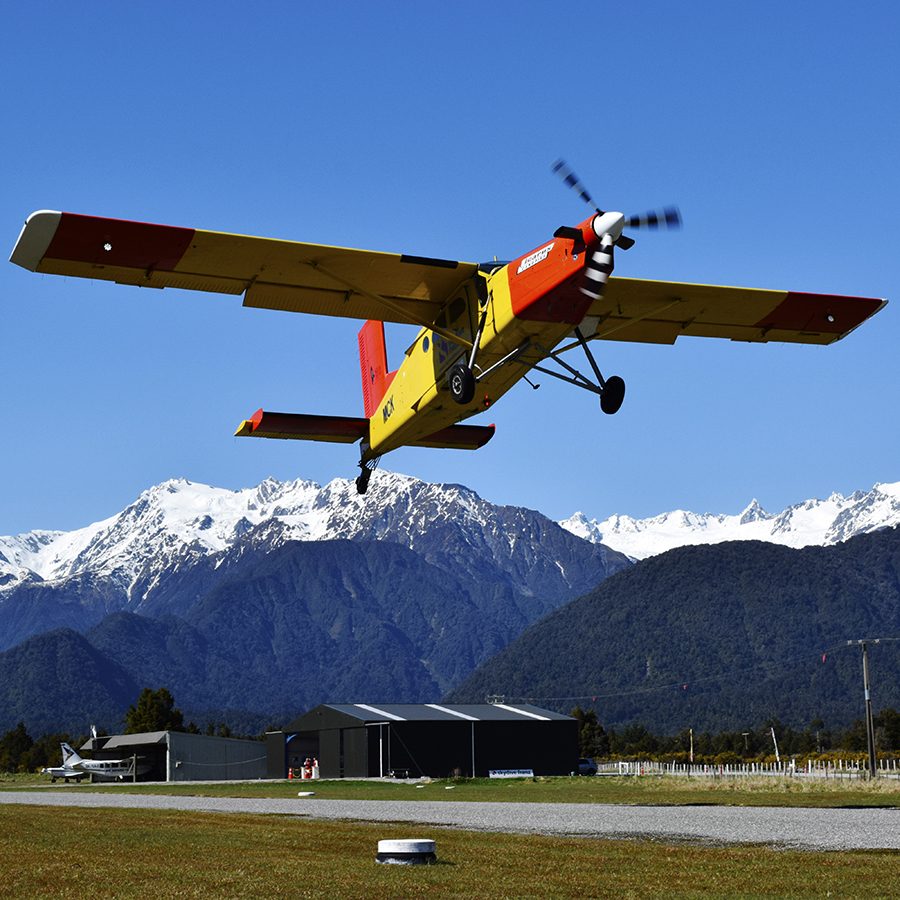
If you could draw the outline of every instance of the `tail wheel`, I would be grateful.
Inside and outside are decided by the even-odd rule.
[[[475,379],[472,370],[460,362],[451,367],[448,376],[448,384],[451,395],[456,403],[463,405],[470,403],[475,395]]]

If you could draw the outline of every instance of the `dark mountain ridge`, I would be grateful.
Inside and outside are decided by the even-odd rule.
[[[90,721],[113,729],[140,688],[167,686],[183,709],[202,721],[203,710],[252,710],[266,717],[305,710],[320,702],[479,701],[492,694],[526,698],[564,711],[593,701],[607,726],[639,722],[659,731],[753,727],[773,716],[801,728],[818,716],[837,728],[860,716],[859,649],[847,649],[847,639],[900,635],[900,531],[891,528],[830,547],[799,550],[752,542],[679,548],[631,567],[622,556],[577,538],[535,512],[491,506],[466,494],[452,513],[446,508],[453,486],[439,493],[414,486],[404,518],[390,504],[370,511],[351,539],[286,540],[284,523],[271,519],[246,528],[225,551],[201,554],[184,545],[153,569],[150,551],[141,551],[141,590],[128,590],[119,568],[114,578],[85,572],[56,583],[27,580],[3,592],[4,621],[36,628],[60,620],[76,629],[34,637],[0,655],[0,728],[36,721],[83,730]],[[900,705],[896,644],[872,648],[873,692],[878,706]],[[76,700],[78,689],[91,703]]]
[[[846,643],[854,639],[900,636],[900,528],[891,528],[832,546],[795,550],[762,542],[739,542],[679,548],[645,561],[606,580],[599,587],[533,625],[444,698],[449,702],[484,702],[485,696],[527,697],[552,708],[571,709],[576,703],[594,707],[605,726],[642,723],[653,731],[673,733],[686,728],[718,730],[757,726],[773,716],[797,728],[821,717],[829,727],[845,726],[863,714],[859,648]],[[873,695],[877,708],[900,705],[900,642],[872,646]]]
[[[547,522],[552,539],[531,546],[522,528],[518,552],[508,542],[506,558],[498,561],[469,544],[469,565],[462,565],[464,541],[453,531],[418,541],[417,551],[389,540],[267,541],[254,531],[223,554],[207,556],[159,573],[155,591],[133,611],[118,609],[102,617],[103,604],[90,605],[83,641],[109,669],[126,673],[130,685],[169,687],[179,704],[201,716],[204,710],[257,710],[261,715],[303,710],[323,701],[434,701],[512,639],[533,620],[572,596],[572,585],[604,578],[609,567],[628,562]],[[29,694],[36,705],[5,702],[17,679],[44,683],[63,676],[60,661],[17,651],[32,647],[35,637],[0,655],[8,664],[8,682],[0,684],[0,728],[13,726],[18,719],[53,720],[54,705]],[[52,587],[28,584],[15,588],[31,601],[39,590],[44,612],[53,608]],[[516,590],[530,564],[541,593]],[[70,722],[68,708],[55,707],[58,723]],[[55,608],[71,611],[79,602],[64,598]],[[98,711],[89,721],[116,728]],[[542,562],[548,554],[566,561],[559,567]],[[508,578],[507,570],[514,565],[520,574]],[[16,665],[27,665],[30,671],[17,674]]]

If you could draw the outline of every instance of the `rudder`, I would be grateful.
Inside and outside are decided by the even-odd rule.
[[[82,762],[82,759],[79,754],[70,747],[67,743],[64,742],[60,744],[61,748],[63,761],[63,766],[76,764]]]
[[[386,347],[383,322],[379,320],[368,320],[360,330],[358,334],[359,353],[364,413],[370,419],[377,409],[396,373],[387,371]]]

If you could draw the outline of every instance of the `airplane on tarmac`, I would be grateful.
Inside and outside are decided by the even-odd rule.
[[[63,758],[63,768],[78,773],[83,777],[91,776],[99,780],[122,781],[135,775],[135,757],[116,760],[92,760],[84,759],[66,743],[61,743]],[[148,766],[137,765],[137,775],[150,770]]]
[[[602,412],[613,415],[624,401],[625,383],[618,375],[603,377],[589,345],[604,340],[673,344],[680,336],[725,338],[736,341],[829,344],[844,337],[887,303],[880,299],[682,283],[632,278],[612,278],[615,249],[628,250],[635,242],[624,229],[679,227],[681,215],[673,208],[638,216],[600,210],[572,170],[561,160],[552,167],[594,212],[577,226],[562,226],[534,249],[508,262],[475,263],[343,248],[42,210],[30,214],[13,250],[10,261],[32,271],[113,281],[123,284],[243,295],[243,306],[367,320],[358,334],[364,417],[308,415],[259,410],[237,428],[236,436],[360,443],[358,491],[362,495],[381,456],[404,445],[477,450],[493,437],[494,425],[463,425],[459,423],[488,409],[516,383],[537,371],[598,395]],[[383,322],[414,324],[421,328],[397,370],[388,370]],[[580,347],[594,377],[578,371],[562,354]]]

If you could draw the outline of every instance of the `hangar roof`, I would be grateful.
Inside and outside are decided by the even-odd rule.
[[[357,703],[353,704],[323,704],[318,710],[333,710],[356,719],[363,723],[424,721],[435,722],[484,721],[530,722],[541,721],[566,721],[571,717],[528,704],[371,704]]]
[[[104,750],[141,745],[166,743],[168,731],[102,736],[96,739]],[[90,750],[94,748],[93,740],[89,737],[79,749]]]

